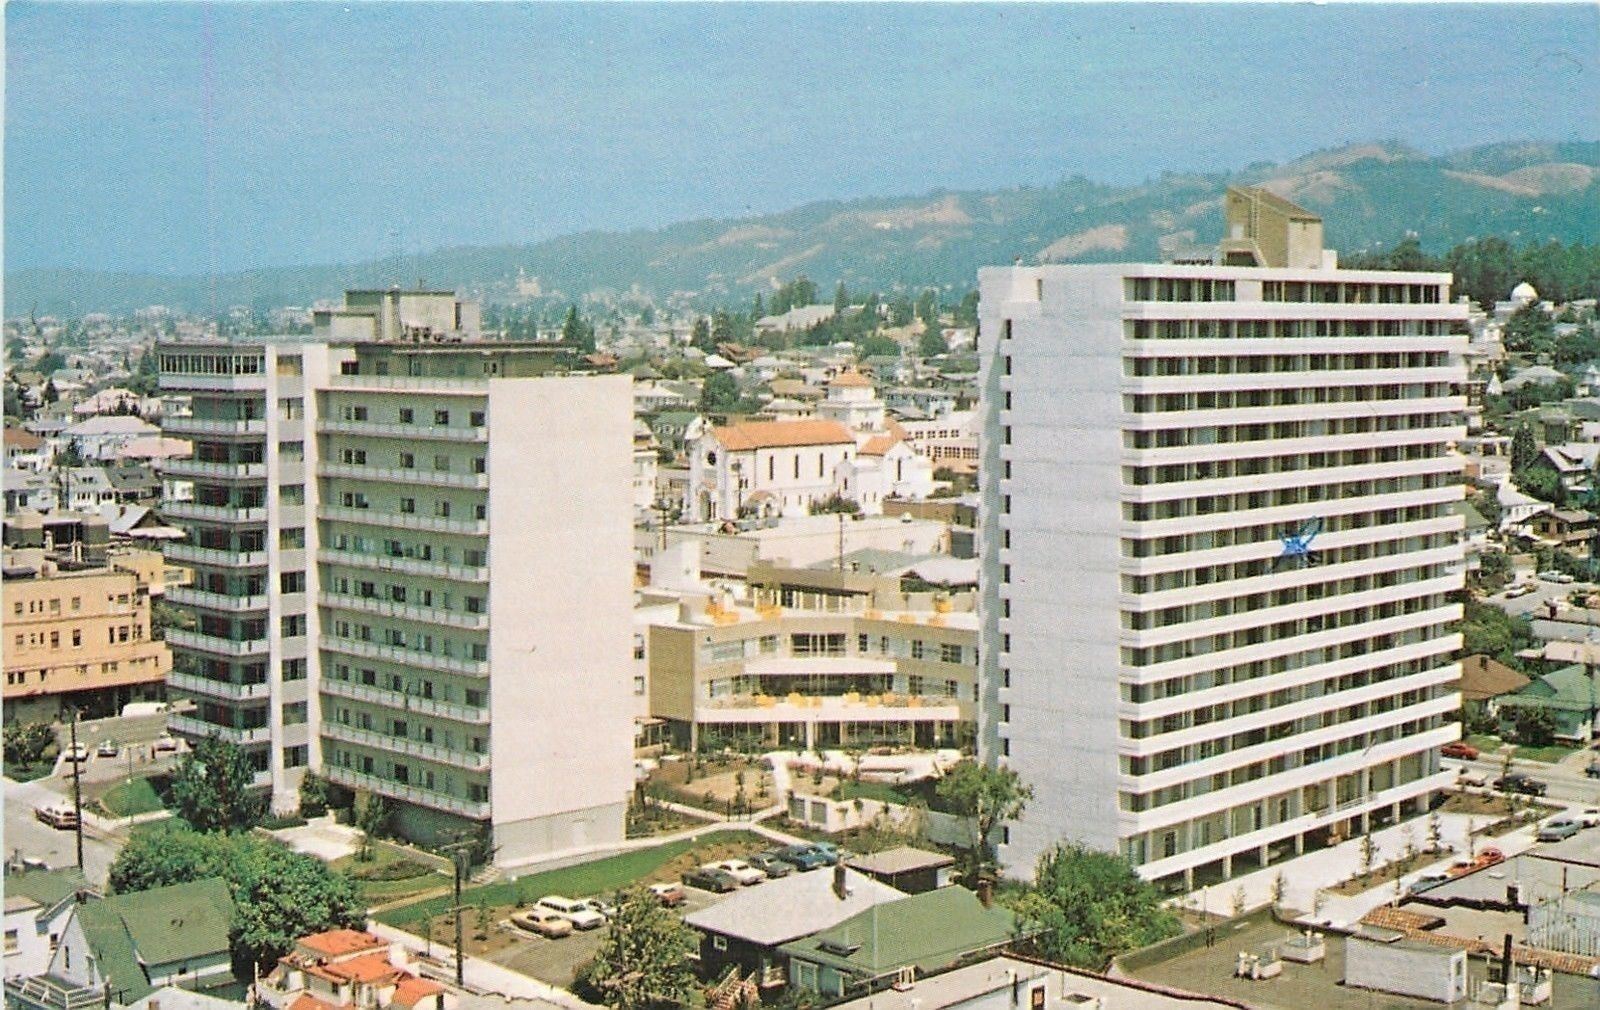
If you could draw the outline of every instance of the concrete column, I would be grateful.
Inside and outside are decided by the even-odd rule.
[[[1271,854],[1269,845],[1263,844],[1259,850],[1258,860],[1260,867],[1264,868],[1270,865]]]
[[[1296,834],[1294,837],[1295,852],[1296,856],[1303,855],[1305,850],[1305,834],[1302,832]]]
[[[1194,888],[1194,872],[1192,867],[1183,870],[1184,878],[1184,885],[1185,891],[1192,891]]]
[[[814,751],[816,748],[816,722],[813,720],[809,720],[805,723],[806,743],[806,751]]]
[[[1233,856],[1230,854],[1223,857],[1222,862],[1223,880],[1232,880],[1232,862]]]
[[[1391,816],[1393,823],[1398,824],[1401,818],[1401,803],[1396,801],[1391,804]]]

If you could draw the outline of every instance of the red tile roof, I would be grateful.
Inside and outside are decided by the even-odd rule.
[[[835,421],[810,419],[806,420],[763,422],[749,422],[714,428],[712,434],[729,451],[743,451],[752,449],[822,445],[853,444],[855,440],[848,428]]]
[[[414,1008],[419,1001],[444,992],[444,987],[430,980],[408,976],[399,983],[392,997],[392,1004]]]
[[[349,929],[338,929],[310,935],[298,939],[298,945],[306,948],[317,954],[328,957],[336,957],[368,949],[388,946],[386,942],[368,932]]]
[[[336,1005],[323,1000],[308,993],[303,993],[288,1005],[287,1010],[341,1010]]]

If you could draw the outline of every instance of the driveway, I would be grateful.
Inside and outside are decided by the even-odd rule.
[[[53,868],[76,865],[75,832],[53,828],[37,820],[33,813],[36,807],[70,797],[70,784],[64,784],[58,780],[46,779],[28,783],[15,783],[8,779],[4,783],[4,839],[6,856],[15,853],[44,860]],[[92,883],[104,884],[111,863],[123,844],[122,839],[106,834],[86,825],[84,831],[84,873]]]

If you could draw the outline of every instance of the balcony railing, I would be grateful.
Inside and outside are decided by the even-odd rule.
[[[268,516],[265,506],[251,507],[220,505],[208,505],[186,501],[172,501],[161,505],[160,510],[168,517],[174,519],[221,523],[266,523]]]
[[[365,658],[371,658],[411,666],[485,677],[489,672],[489,662],[485,660],[471,660],[440,656],[409,649],[324,635],[320,646],[327,651]]]
[[[487,535],[489,531],[488,520],[461,520],[347,507],[323,507],[318,510],[318,518],[325,520],[366,524],[401,529],[410,529],[466,535]]]
[[[238,596],[199,590],[189,587],[173,587],[167,589],[165,593],[166,602],[182,606],[189,606],[234,613],[268,609],[268,597],[262,594]]]
[[[486,582],[489,578],[489,569],[485,567],[469,567],[405,557],[396,557],[333,549],[323,549],[318,551],[318,560],[324,563],[434,577],[469,582]]]
[[[426,439],[467,442],[486,441],[488,431],[487,427],[457,427],[436,425],[350,421],[325,419],[318,422],[317,431],[323,434],[344,434],[402,438],[408,440]]]
[[[268,640],[264,638],[237,640],[181,629],[169,629],[166,634],[166,641],[170,646],[197,650],[220,655],[237,657],[265,655],[271,650]]]
[[[405,783],[400,783],[326,763],[323,769],[325,776],[332,781],[354,789],[367,789],[376,793],[422,806],[449,811],[469,818],[484,819],[490,817],[490,804],[486,802],[474,802]]]
[[[266,550],[252,551],[234,551],[203,547],[191,544],[174,544],[165,545],[164,554],[169,561],[192,563],[220,567],[265,567],[268,563],[268,556]]]
[[[267,475],[266,463],[211,462],[186,458],[172,458],[163,462],[160,468],[163,476],[180,477],[194,477],[239,480],[264,480]]]
[[[321,693],[353,700],[378,704],[419,714],[439,717],[476,725],[488,725],[490,716],[488,708],[462,705],[392,690],[325,677],[320,684]]]
[[[264,435],[266,430],[266,421],[262,419],[236,420],[188,417],[171,417],[162,419],[161,426],[164,433],[171,435]]]
[[[489,624],[488,614],[474,613],[411,605],[382,599],[334,593],[321,593],[318,602],[323,606],[353,610],[384,616],[444,625],[466,629],[487,629]]]
[[[329,385],[335,388],[365,388],[387,390],[406,390],[472,393],[485,396],[488,392],[489,378],[357,375],[338,375],[329,377]]]
[[[270,685],[265,682],[244,684],[218,680],[202,676],[173,672],[168,675],[168,686],[169,690],[229,700],[237,702],[256,700],[266,700],[270,695]]]
[[[458,473],[417,468],[387,468],[363,465],[324,463],[317,468],[319,476],[330,478],[340,478],[411,485],[479,489],[488,488],[488,475],[484,473]]]
[[[159,375],[159,388],[166,390],[231,391],[255,391],[266,390],[267,376],[263,373],[224,375],[173,373],[164,372]]]
[[[214,736],[227,742],[242,746],[270,742],[271,731],[269,727],[239,728],[210,723],[192,716],[169,714],[167,723],[170,731],[188,738],[201,739]]]
[[[434,744],[357,728],[336,722],[324,721],[321,728],[323,735],[341,741],[392,753],[401,753],[420,759],[443,763],[473,771],[488,770],[490,763],[489,754],[447,748]]]

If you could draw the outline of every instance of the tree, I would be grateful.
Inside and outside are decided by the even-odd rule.
[[[1506,323],[1504,335],[1504,345],[1508,351],[1532,354],[1547,354],[1555,351],[1555,333],[1553,321],[1535,301],[1517,309]]]
[[[362,843],[358,854],[361,861],[371,860],[371,839],[387,832],[393,812],[392,807],[387,798],[379,794],[366,790],[359,790],[355,796],[354,811],[355,825],[362,834]]]
[[[274,840],[250,834],[204,834],[183,828],[136,833],[115,859],[109,871],[109,886],[114,893],[127,893],[214,877],[226,880],[236,906],[231,935],[235,954],[244,967],[268,967],[291,948],[297,937],[329,929],[359,927],[366,918],[355,884],[313,857],[296,853]]]
[[[570,306],[562,327],[562,341],[581,353],[592,353],[596,350],[594,326],[582,319],[575,304]]]
[[[944,354],[949,350],[940,327],[935,323],[929,323],[919,338],[918,350],[921,357],[932,357]]]
[[[997,827],[1021,816],[1034,794],[1032,786],[1022,782],[1016,771],[1009,767],[993,767],[965,758],[947,771],[936,787],[936,794],[955,813],[968,819],[972,845],[969,851],[974,863],[970,869],[981,872],[993,865],[992,837]]]
[[[1518,427],[1514,434],[1511,449],[1511,468],[1515,471],[1524,470],[1540,457],[1540,452],[1531,427],[1525,423]]]
[[[52,404],[58,402],[59,398],[59,393],[52,379],[47,380],[41,395],[42,401],[47,404]]]
[[[204,832],[216,831],[233,832],[248,830],[261,819],[265,800],[252,786],[255,770],[244,751],[236,745],[213,736],[201,740],[179,763],[173,776],[171,790],[176,812],[195,829]]]
[[[1024,945],[1045,959],[1097,971],[1102,970],[1113,956],[1177,935],[1182,930],[1175,916],[1163,906],[1161,895],[1153,885],[1139,877],[1122,856],[1062,842],[1041,856],[1033,886],[1012,900],[1013,908],[1039,931]]]
[[[13,722],[4,726],[4,759],[9,764],[29,765],[41,762],[52,746],[56,744],[55,732],[51,724],[40,722]]]
[[[642,887],[621,894],[616,914],[593,960],[579,970],[577,980],[580,988],[616,1010],[647,1010],[688,1005],[699,984],[690,961],[699,948],[698,934]]]
[[[955,312],[954,320],[956,325],[960,327],[975,327],[978,323],[979,293],[975,290],[971,290],[964,295]]]
[[[701,398],[701,410],[706,413],[726,413],[738,405],[739,395],[737,385],[732,376],[723,371],[717,371],[707,376],[702,385]]]
[[[715,343],[713,339],[710,321],[703,317],[695,319],[691,332],[690,345],[708,354],[715,352]]]
[[[842,314],[849,305],[849,295],[842,279],[837,284],[833,304],[836,313]]]
[[[1546,747],[1553,744],[1557,728],[1556,720],[1550,712],[1544,708],[1531,706],[1511,706],[1510,719],[1512,727],[1511,740],[1518,745],[1532,747]]]

